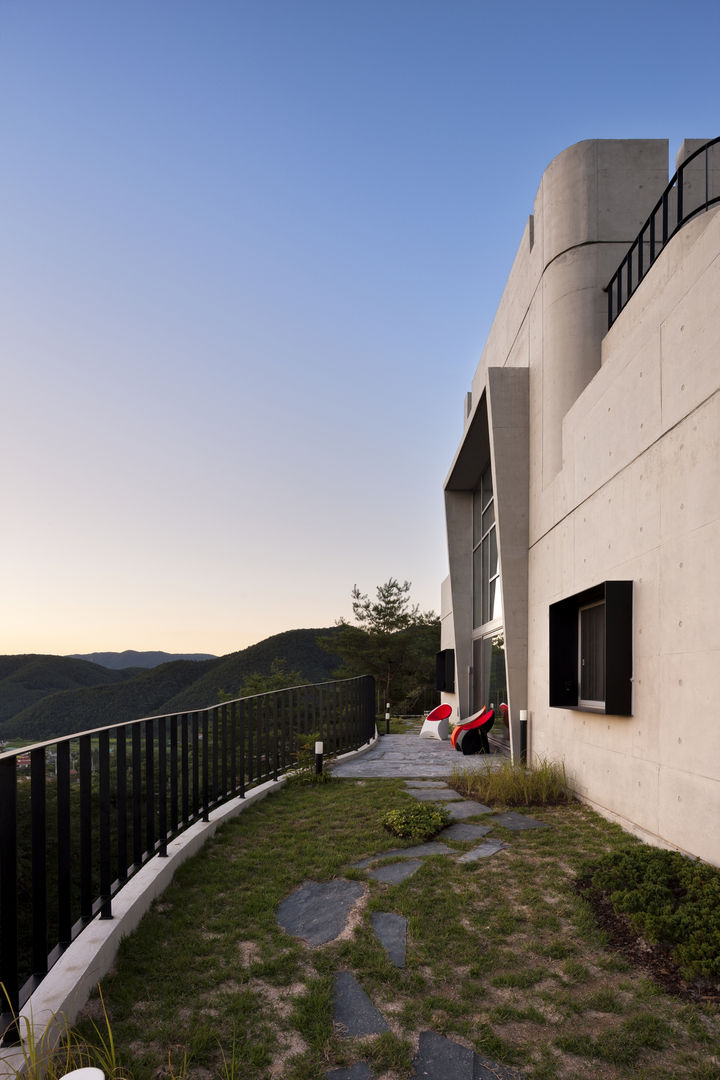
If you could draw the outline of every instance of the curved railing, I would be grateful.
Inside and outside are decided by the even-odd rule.
[[[6,1042],[15,1040],[13,1019],[63,952],[95,916],[112,919],[112,900],[136,872],[154,856],[167,857],[167,843],[197,821],[207,821],[211,810],[268,780],[275,780],[298,764],[298,749],[309,739],[322,739],[325,754],[353,750],[372,739],[375,729],[374,678],[365,676],[341,681],[295,687],[218,704],[205,709],[148,718],[99,728],[0,755],[0,980],[7,1000],[0,1002],[0,1039],[7,1028]]]
[[[606,288],[608,300],[608,327],[609,329],[665,246],[680,228],[697,215],[720,201],[720,137],[704,144],[686,158],[670,181]],[[711,185],[712,175],[710,160],[712,148],[716,148],[715,194]]]

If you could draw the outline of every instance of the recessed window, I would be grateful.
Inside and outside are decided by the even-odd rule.
[[[500,566],[498,552],[493,485],[491,468],[489,464],[473,494],[473,627],[477,628],[502,617],[502,597],[500,585]]]
[[[594,711],[617,715],[632,715],[632,581],[608,581],[551,605],[549,615],[550,688],[549,703],[551,707]]]

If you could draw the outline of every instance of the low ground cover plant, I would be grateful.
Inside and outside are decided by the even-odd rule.
[[[432,803],[418,803],[418,804],[388,811],[381,816],[381,823],[385,829],[399,837],[420,841],[429,840],[450,824],[451,820],[450,814],[443,805]]]
[[[686,979],[704,979],[714,982],[720,991],[720,870],[689,858],[678,852],[637,845],[624,850],[608,853],[596,862],[585,866],[582,876],[584,889],[592,899],[601,895],[608,900],[616,914],[626,916],[633,929],[649,943],[666,947]]]
[[[499,804],[507,806],[541,806],[566,804],[572,801],[573,796],[569,786],[564,763],[538,759],[528,766],[505,759],[499,766],[490,761],[478,768],[456,767],[449,782],[459,792],[492,806]]]

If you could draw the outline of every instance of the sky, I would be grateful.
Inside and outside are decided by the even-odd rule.
[[[226,654],[288,628],[328,626],[351,613],[351,587],[370,593],[389,577],[412,581],[412,600],[437,612],[447,567],[442,489],[462,431],[463,403],[542,176],[553,156],[585,138],[668,138],[673,159],[683,138],[720,135],[718,0],[607,2],[426,0],[0,0],[0,653],[75,653],[129,649]]]

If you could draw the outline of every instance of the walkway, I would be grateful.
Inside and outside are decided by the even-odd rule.
[[[464,756],[453,749],[449,740],[444,741],[422,738],[417,734],[382,735],[370,750],[342,763],[332,766],[333,775],[344,778],[392,778],[412,779],[449,777],[455,767],[468,768],[485,768],[490,764],[498,765],[507,759],[504,754]]]
[[[512,831],[547,827],[544,823],[526,815],[510,812],[499,814],[475,800],[465,799],[440,779],[415,779],[406,781],[407,793],[418,800],[443,802],[455,823],[444,829],[435,841],[379,852],[350,865],[384,887],[389,910],[372,912],[370,926],[394,967],[406,967],[408,919],[392,910],[392,888],[419,871],[427,857],[444,856],[464,864],[481,862],[508,848],[505,840],[488,838],[495,822]],[[346,929],[352,911],[367,901],[368,891],[361,881],[338,878],[326,883],[308,881],[282,902],[276,913],[278,923],[287,933],[302,938],[310,949],[337,939]],[[368,777],[428,776],[428,770],[450,770],[456,755],[448,743],[421,739],[416,735],[383,736],[371,751],[333,770],[337,776]],[[413,1080],[521,1080],[517,1072],[431,1030],[421,1031],[413,1063]],[[390,1031],[389,1025],[352,970],[344,968],[334,973],[333,1014],[336,1029],[342,1038],[364,1038]],[[326,1071],[323,1080],[374,1080],[375,1074],[367,1061],[358,1060],[348,1067]],[[479,759],[486,762],[501,758],[500,754]],[[481,823],[469,823],[466,818],[482,818]],[[358,765],[362,771],[347,772]]]

